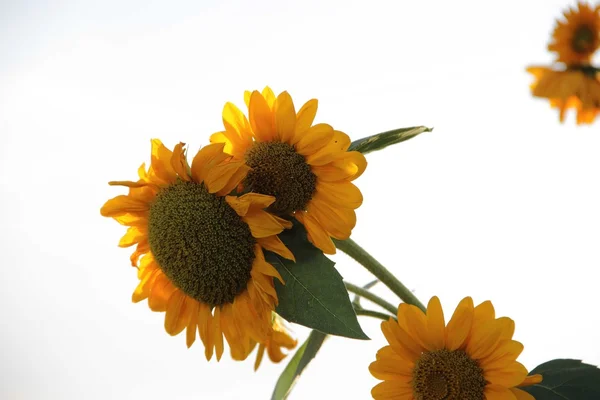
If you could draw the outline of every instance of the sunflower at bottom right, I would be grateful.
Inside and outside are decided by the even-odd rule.
[[[402,303],[398,308],[397,321],[391,318],[381,324],[381,329],[389,344],[378,351],[374,362],[368,368],[374,377],[383,381],[375,386],[371,392],[374,399],[415,400],[443,399],[454,400],[534,400],[533,396],[517,388],[542,382],[541,375],[528,376],[528,370],[516,360],[523,349],[523,345],[512,339],[515,327],[514,321],[506,317],[496,318],[494,307],[490,301],[486,301],[475,307],[471,298],[467,297],[460,302],[447,326],[439,299],[434,296],[429,302],[426,313],[414,306]]]

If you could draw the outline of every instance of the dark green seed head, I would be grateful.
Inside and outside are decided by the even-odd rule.
[[[581,54],[589,53],[593,51],[596,45],[596,39],[594,30],[590,27],[586,25],[580,25],[576,30],[573,36],[572,43],[572,47],[575,52]]]
[[[156,197],[149,211],[149,241],[151,250],[161,269],[172,282],[188,296],[213,306],[234,302],[234,298],[246,288],[255,256],[254,251],[255,240],[248,226],[226,202],[224,198],[209,193],[204,185],[191,182],[179,182],[161,190]]]
[[[287,215],[298,210],[303,210],[311,199],[316,188],[316,177],[302,155],[298,154],[292,145],[279,142],[263,142],[254,144],[245,155],[246,164],[252,168],[245,179],[244,185],[247,190],[277,197],[275,201],[268,210],[280,215]]]
[[[416,400],[484,400],[484,389],[487,383],[484,377],[483,372],[476,361],[470,358],[467,353],[461,350],[452,351],[444,349],[421,354],[415,365],[412,375],[413,395]]]

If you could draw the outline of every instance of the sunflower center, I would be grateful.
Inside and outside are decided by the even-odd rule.
[[[179,182],[160,190],[149,211],[149,241],[151,250],[161,269],[173,284],[189,296],[212,306],[233,302],[234,298],[246,288],[255,256],[254,251],[255,240],[248,226],[226,202],[224,198],[209,193],[204,185],[191,182]]]
[[[416,400],[483,400],[486,383],[483,373],[477,362],[472,359],[462,350],[451,351],[443,349],[435,351],[423,353],[417,361],[413,371],[413,394]]]
[[[583,25],[577,28],[573,36],[572,42],[572,46],[573,50],[577,53],[583,54],[591,52],[594,50],[596,42],[595,31],[590,27],[586,25]]]
[[[246,164],[252,168],[245,179],[244,184],[249,191],[275,196],[276,200],[270,207],[270,211],[282,215],[286,215],[298,210],[303,210],[311,199],[316,187],[316,177],[302,155],[297,153],[292,145],[279,142],[264,142],[254,144],[245,154]]]

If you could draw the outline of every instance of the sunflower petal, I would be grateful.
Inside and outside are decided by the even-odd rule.
[[[277,98],[275,105],[275,122],[277,134],[282,142],[287,143],[291,142],[295,134],[296,114],[293,101],[288,92],[284,91]]]
[[[274,120],[272,112],[264,97],[257,91],[251,93],[249,108],[249,120],[256,140],[260,142],[265,142],[272,141],[275,137]]]
[[[449,350],[455,350],[460,348],[465,342],[471,330],[473,318],[473,310],[474,308],[472,299],[470,297],[466,297],[458,305],[446,329],[446,348]]]

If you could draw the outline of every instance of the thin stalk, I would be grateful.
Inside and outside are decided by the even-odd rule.
[[[397,307],[396,307],[384,299],[366,289],[345,281],[343,281],[348,291],[366,299],[378,305],[384,309],[388,311],[393,315],[396,315],[397,311]]]
[[[357,316],[367,316],[383,320],[383,321],[387,321],[391,318],[396,319],[396,317],[388,314],[372,310],[365,309],[359,308],[360,309],[355,309],[355,312]]]
[[[385,285],[401,299],[404,303],[415,305],[425,312],[426,308],[406,286],[401,282],[387,269],[366,251],[351,239],[343,240],[344,241],[333,239],[336,247],[354,259],[362,265]]]

